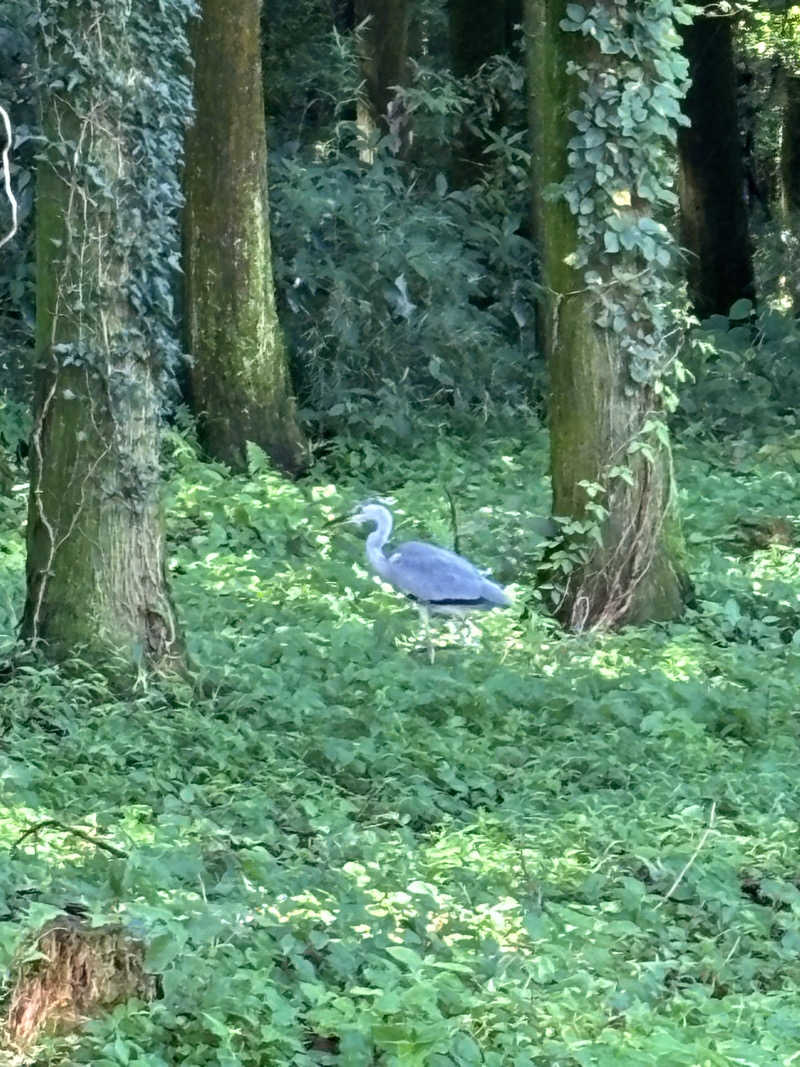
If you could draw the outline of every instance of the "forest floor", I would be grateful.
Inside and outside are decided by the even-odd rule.
[[[254,449],[249,476],[234,477],[200,460],[181,435],[167,440],[170,566],[198,683],[145,681],[123,701],[96,669],[21,668],[0,690],[0,965],[7,970],[24,936],[77,902],[98,922],[119,921],[148,942],[147,967],[161,976],[159,1000],[122,1004],[73,1035],[44,1041],[23,1061],[44,1065],[338,1065],[342,1067],[675,1067],[800,1065],[800,551],[790,543],[800,517],[800,438],[788,436],[764,446],[684,442],[675,456],[697,605],[678,623],[603,635],[566,636],[540,615],[525,586],[537,559],[534,516],[547,514],[546,439],[535,427],[500,436],[490,428],[467,440],[433,432],[409,458],[364,444],[340,444],[296,485],[277,479]],[[441,623],[435,664],[415,648],[417,616],[403,600],[372,580],[364,568],[363,533],[329,522],[369,496],[393,494],[401,539],[417,536],[452,545],[447,487],[459,503],[461,551],[515,586],[515,608],[478,619],[479,636],[464,644]],[[0,503],[0,631],[10,643],[23,592],[23,492]]]

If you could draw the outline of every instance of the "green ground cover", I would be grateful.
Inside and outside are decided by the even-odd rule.
[[[742,520],[800,517],[800,441],[791,435],[764,447],[684,446],[676,456],[697,604],[680,623],[605,635],[564,636],[539,614],[526,582],[537,563],[535,516],[547,513],[546,439],[534,425],[515,430],[457,439],[431,429],[412,456],[382,453],[373,445],[340,443],[297,485],[279,480],[254,450],[249,476],[236,478],[199,460],[183,436],[169,438],[167,508],[173,586],[193,658],[197,683],[142,681],[133,696],[121,700],[100,673],[23,665],[0,692],[0,964],[8,971],[23,937],[70,902],[84,905],[98,924],[112,917],[149,942],[148,966],[162,976],[160,1000],[122,1005],[73,1036],[43,1042],[29,1061],[42,1065],[317,1065],[401,1067],[665,1067],[800,1064],[800,551],[789,543],[752,547]],[[515,609],[479,619],[480,636],[465,644],[442,628],[435,664],[414,650],[417,618],[409,606],[366,574],[360,535],[329,522],[369,495],[394,496],[399,539],[416,536],[452,543],[445,487],[459,500],[461,550],[516,587]],[[0,632],[11,643],[23,582],[22,491],[0,504]],[[83,830],[126,854],[122,857],[51,824],[14,845],[31,825],[50,819]]]

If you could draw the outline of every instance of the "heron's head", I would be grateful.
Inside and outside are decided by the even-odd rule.
[[[385,523],[387,519],[390,519],[390,514],[384,506],[377,504],[366,504],[361,507],[348,521],[353,524],[361,525],[365,523],[374,523],[378,525]]]

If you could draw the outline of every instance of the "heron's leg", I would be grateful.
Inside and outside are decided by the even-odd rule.
[[[480,629],[471,617],[466,614],[462,617],[463,632],[462,632],[465,643],[469,645],[475,643],[476,639],[480,632]]]
[[[454,613],[450,620],[451,630],[456,640],[463,644],[469,644],[469,639],[472,633],[472,624],[466,612],[462,613]]]
[[[433,665],[435,655],[432,640],[430,624],[430,613],[427,605],[418,604],[417,606],[421,622],[423,634],[426,640],[430,661]]]

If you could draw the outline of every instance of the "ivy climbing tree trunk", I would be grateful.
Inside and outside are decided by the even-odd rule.
[[[178,252],[177,218],[180,201],[177,172],[185,118],[190,110],[189,86],[180,73],[188,52],[183,26],[189,4],[183,0],[143,3],[134,17],[126,0],[107,0],[101,7],[88,0],[76,0],[68,6],[43,5],[38,25],[43,131],[47,140],[38,165],[36,214],[37,240],[36,378],[27,539],[27,594],[21,633],[32,644],[58,659],[80,650],[103,662],[112,648],[131,666],[177,664],[182,652],[175,615],[166,587],[158,477],[158,417],[161,383],[178,356],[170,298],[171,269]],[[159,140],[155,145],[145,124],[159,86],[165,90],[158,98]],[[70,86],[69,92],[59,90],[55,79]]]
[[[360,31],[360,58],[364,84],[364,90],[359,101],[357,120],[364,146],[361,151],[362,159],[371,162],[373,154],[371,145],[377,135],[389,134],[392,138],[394,151],[401,156],[407,152],[410,139],[409,116],[401,107],[393,87],[405,84],[407,80],[409,8],[408,0],[355,0],[356,23],[364,26]]]
[[[286,354],[277,315],[272,272],[268,206],[266,134],[262,77],[259,0],[201,0],[202,19],[192,24],[190,32],[194,66],[195,119],[186,139],[184,238],[185,311],[191,357],[190,388],[202,442],[209,454],[240,470],[246,467],[246,442],[258,444],[281,470],[293,475],[305,469],[308,453],[297,420]]]
[[[669,444],[655,371],[661,357],[654,350],[667,331],[656,307],[647,311],[648,289],[668,291],[654,268],[670,258],[668,232],[647,207],[650,200],[669,200],[668,176],[660,187],[658,175],[669,168],[657,122],[640,154],[627,157],[621,143],[637,125],[627,110],[635,100],[635,83],[647,80],[649,70],[626,72],[623,48],[633,32],[624,5],[601,10],[617,12],[616,37],[601,51],[592,36],[601,19],[591,20],[589,9],[561,0],[526,0],[526,12],[534,165],[534,208],[545,297],[542,308],[550,382],[550,421],[553,512],[563,532],[562,544],[551,555],[545,568],[556,614],[572,630],[674,618],[682,611],[685,586]],[[671,85],[656,97],[662,110],[678,113]],[[655,37],[668,31],[656,24],[648,29]],[[645,129],[650,114],[637,116]]]
[[[745,195],[744,168],[739,132],[731,19],[716,17],[700,17],[684,30],[684,53],[689,60],[692,83],[685,101],[685,111],[692,124],[679,134],[681,243],[689,252],[686,269],[691,303],[700,318],[715,313],[727,314],[733,303],[743,296],[754,300],[754,280]]]

